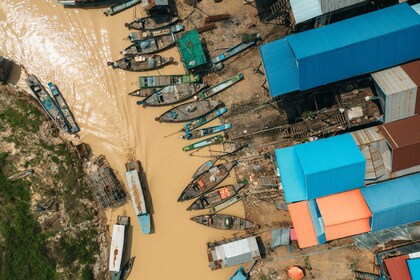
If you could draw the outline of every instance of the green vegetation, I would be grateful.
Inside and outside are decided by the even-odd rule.
[[[22,180],[14,181],[13,182],[6,179],[0,171],[0,195],[2,207],[0,207],[0,232],[3,238],[0,247],[0,279],[55,279],[55,264],[48,256],[45,241],[45,237],[40,231],[37,223],[30,211],[30,198],[29,183]],[[6,153],[0,153],[0,165],[6,164]]]
[[[8,107],[4,110],[0,112],[0,120],[2,119],[9,123],[12,129],[20,128],[25,131],[36,132],[39,128],[43,121],[42,114],[37,110],[33,108],[26,102],[22,100],[18,99],[16,101],[17,109]]]

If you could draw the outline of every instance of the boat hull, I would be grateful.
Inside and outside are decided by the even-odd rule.
[[[222,107],[222,108],[216,110],[204,116],[191,121],[184,125],[184,130],[187,131],[191,131],[211,121],[227,112],[227,108],[226,107]]]
[[[233,126],[230,124],[223,124],[221,125],[215,126],[186,132],[183,138],[190,140],[199,138],[217,133],[225,131],[231,128]]]
[[[150,88],[165,87],[171,85],[181,84],[186,83],[197,83],[201,80],[199,75],[194,75],[190,74],[192,75],[169,75],[151,76],[147,76],[139,77],[139,89]]]
[[[216,85],[205,90],[204,90],[197,95],[198,99],[203,100],[211,97],[227,89],[240,81],[244,79],[244,75],[241,73],[224,81]]]
[[[164,113],[155,120],[162,122],[172,123],[185,122],[198,118],[207,114],[211,112],[217,108],[221,103],[211,100],[205,100],[201,101],[195,101],[182,104]]]
[[[126,2],[125,2],[109,7],[104,13],[106,16],[111,15],[111,16],[123,11],[143,1],[141,0],[131,0]]]
[[[154,94],[150,95],[143,100],[136,103],[139,105],[143,105],[144,107],[151,106],[165,106],[175,104],[186,100],[191,98],[201,90],[206,87],[206,84],[180,84],[176,85],[168,86],[162,89],[155,92]]]
[[[127,71],[137,72],[154,70],[165,66],[173,62],[174,58],[173,57],[167,58],[163,57],[159,55],[137,55],[135,56],[125,57],[117,61],[113,62],[108,62],[108,66],[110,66],[114,69],[119,69]]]
[[[176,33],[181,31],[185,28],[183,27],[185,26],[177,24],[179,25],[170,26],[158,29],[152,30],[147,30],[135,32],[130,33],[128,37],[131,42],[134,42],[152,38]]]
[[[58,1],[58,3],[63,5],[66,7],[88,7],[103,6],[116,3],[122,2],[122,0],[114,0],[94,1],[83,1],[71,0],[65,0],[61,1]]]
[[[179,202],[192,199],[201,196],[215,187],[228,177],[231,171],[237,163],[236,161],[217,165],[205,172],[189,183],[182,193],[178,199]]]
[[[207,215],[202,215],[193,217],[192,220],[202,225],[217,229],[224,230],[244,230],[254,228],[256,224],[245,219],[236,216],[220,214],[209,214]]]
[[[150,234],[151,232],[151,222],[150,215],[148,213],[144,214],[138,215],[138,220],[143,234]]]
[[[151,54],[159,52],[167,49],[175,45],[177,38],[175,34],[169,34],[167,35],[138,41],[132,44],[120,53],[125,56],[130,56],[140,54]]]
[[[138,19],[130,23],[126,23],[125,25],[128,29],[147,30],[153,30],[158,29],[169,26],[176,23],[179,19],[178,17],[166,16],[161,16],[159,17],[147,17]]]
[[[222,142],[223,140],[223,136],[221,135],[218,135],[211,137],[197,142],[186,146],[181,149],[185,152],[190,151],[196,149],[202,148],[208,146],[218,144]]]
[[[216,63],[222,62],[238,54],[246,49],[251,47],[255,45],[257,43],[254,41],[246,43],[244,42],[240,43],[229,49],[211,60],[213,64],[218,64]]]

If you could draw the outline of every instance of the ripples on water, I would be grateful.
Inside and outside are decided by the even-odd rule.
[[[38,1],[20,0],[13,1],[7,0],[0,0],[0,19],[1,23],[0,36],[1,54],[10,58],[18,64],[23,65],[29,73],[36,74],[45,85],[49,81],[56,82],[68,101],[79,124],[82,128],[81,137],[87,133],[92,134],[99,138],[107,139],[109,146],[122,152],[121,139],[127,139],[127,130],[122,127],[123,121],[117,106],[116,94],[111,93],[119,87],[112,78],[102,58],[111,57],[108,31],[103,28],[93,28],[93,22],[84,20],[79,14],[77,10],[65,10],[53,0],[36,5]],[[27,89],[22,79],[18,85]]]

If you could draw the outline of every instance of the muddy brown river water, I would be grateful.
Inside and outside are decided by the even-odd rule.
[[[90,145],[95,155],[104,154],[113,168],[117,170],[122,178],[124,174],[124,164],[129,157],[135,157],[141,161],[146,173],[154,209],[153,218],[156,232],[148,236],[142,234],[130,203],[114,211],[108,210],[109,224],[114,224],[117,215],[125,211],[132,217],[133,231],[130,252],[136,259],[130,279],[164,280],[175,279],[229,279],[235,268],[211,271],[208,266],[205,243],[231,236],[232,232],[208,229],[189,220],[193,213],[185,211],[189,203],[177,203],[177,198],[188,182],[192,173],[206,158],[192,157],[180,150],[187,142],[175,136],[163,137],[180,129],[181,125],[157,123],[154,118],[169,108],[143,108],[134,104],[137,99],[126,95],[137,88],[137,77],[141,75],[185,73],[182,64],[168,66],[158,71],[145,72],[140,74],[111,69],[106,65],[106,61],[119,59],[119,51],[128,45],[129,41],[123,39],[130,33],[123,25],[133,19],[133,8],[112,17],[107,17],[102,14],[102,9],[65,9],[53,0],[0,0],[0,55],[8,57],[24,67],[27,71],[36,75],[45,83],[51,80],[58,85],[71,108],[81,128],[80,138]],[[242,205],[236,204],[225,211],[225,213],[244,216]],[[161,54],[165,56],[172,56],[179,62],[178,50],[174,48]],[[22,79],[27,75],[23,73],[17,85],[27,89]],[[234,182],[231,177],[226,183]]]

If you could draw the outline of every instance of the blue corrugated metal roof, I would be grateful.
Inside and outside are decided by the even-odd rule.
[[[379,183],[360,189],[372,213],[372,218],[371,222],[372,232],[392,227],[420,221],[420,173],[415,174]]]
[[[411,6],[419,15],[420,13],[420,3],[416,4]]]
[[[274,42],[261,46],[260,50],[270,91],[274,98],[277,92],[285,93],[294,91],[299,89],[299,81],[297,63],[296,59],[286,39],[281,39]]]
[[[276,149],[275,153],[285,195],[285,199],[288,203],[316,198],[361,187],[364,183],[364,177],[366,165],[366,160],[350,134],[344,134],[344,135],[332,137],[281,149]]]
[[[277,55],[279,46],[278,41],[267,44],[260,50],[263,56],[263,50],[270,50],[271,56],[267,66],[267,59],[263,58],[267,79],[269,81],[270,91],[273,97],[288,93],[297,90],[304,90],[368,73],[420,58],[420,16],[407,4],[403,3],[316,29],[292,35],[282,39],[282,55]],[[283,61],[284,51],[287,42],[297,62],[298,79],[293,74],[290,82],[285,76],[279,82],[282,86],[277,85],[275,77],[289,72],[291,68],[289,61],[293,61],[292,57],[288,57],[287,61]]]
[[[285,201],[289,203],[298,201],[307,200],[306,189],[304,179],[304,175],[301,168],[297,155],[295,152],[294,147],[286,147],[288,148],[276,149],[275,152],[276,160],[278,165],[283,188],[285,197]]]
[[[290,3],[295,21],[296,24],[303,22],[316,17],[322,14],[321,4],[320,0],[290,0]]]
[[[326,238],[323,221],[318,206],[315,199],[308,201],[308,205],[312,220],[315,230],[319,244],[323,244],[326,242]]]
[[[409,269],[412,280],[420,280],[420,258],[415,258],[417,259],[413,259],[407,260],[407,264]]]

